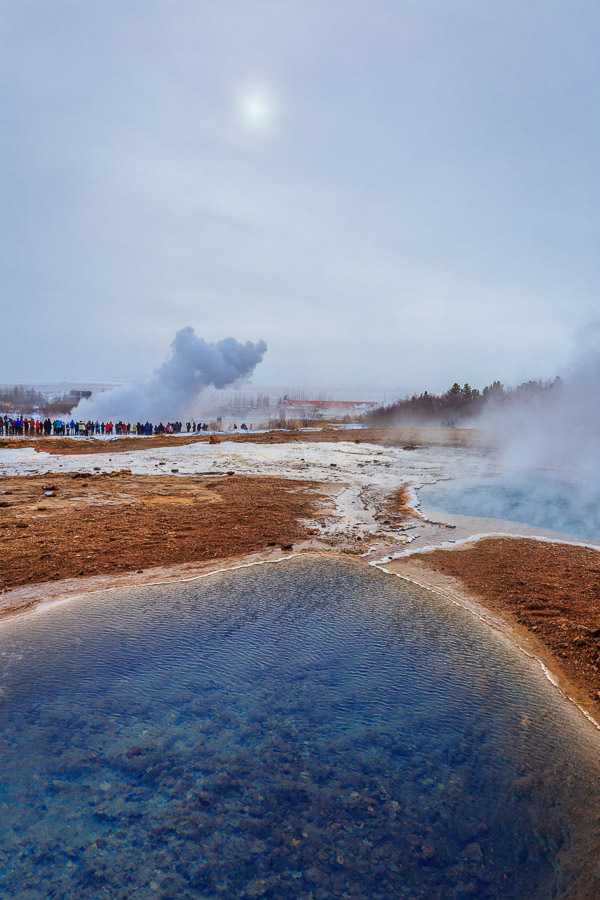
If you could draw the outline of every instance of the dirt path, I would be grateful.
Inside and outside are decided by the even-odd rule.
[[[424,446],[443,446],[458,447],[477,446],[482,439],[475,430],[467,429],[432,427],[425,428],[409,427],[390,429],[376,428],[354,429],[324,427],[316,430],[294,430],[259,432],[233,432],[214,435],[161,435],[145,437],[128,436],[109,439],[57,437],[31,438],[12,437],[0,439],[0,449],[23,448],[32,448],[38,451],[62,455],[74,455],[121,452],[162,447],[177,447],[199,442],[216,442],[227,441],[264,444],[315,442],[328,442],[335,443],[345,441],[378,444],[384,446],[397,446],[413,449]]]

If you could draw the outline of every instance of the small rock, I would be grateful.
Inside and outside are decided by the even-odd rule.
[[[515,778],[513,785],[514,794],[519,798],[529,798],[535,794],[539,787],[539,781],[534,775],[530,774]]]
[[[458,897],[465,896],[471,896],[476,894],[477,890],[477,886],[475,882],[471,881],[467,883],[460,881],[455,886],[455,892]]]
[[[482,861],[483,856],[481,848],[479,842],[470,842],[465,848],[462,853],[463,858],[469,861],[478,863]]]
[[[433,859],[435,855],[435,851],[432,844],[428,842],[424,842],[421,846],[421,858],[426,861]]]

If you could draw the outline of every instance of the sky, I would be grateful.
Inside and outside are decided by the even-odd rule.
[[[534,377],[551,378],[566,366],[575,334],[597,317],[599,304],[600,5],[593,0],[254,0],[0,0],[0,270],[2,295],[0,383],[76,380],[123,380],[144,377],[163,362],[176,332],[187,325],[203,340],[267,341],[268,350],[254,377],[263,384],[381,386],[393,391],[442,390],[455,381],[481,387],[497,378],[510,385]]]

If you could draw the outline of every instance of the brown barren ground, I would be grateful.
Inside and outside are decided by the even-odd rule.
[[[287,430],[258,433],[225,433],[214,435],[217,441],[249,442],[266,444],[308,442],[342,442],[371,443],[387,446],[401,446],[408,450],[424,446],[451,446],[462,447],[479,445],[480,435],[473,429],[434,427],[418,427],[349,429],[324,427],[317,431]],[[0,449],[21,448],[26,447],[53,454],[68,455],[111,453],[153,448],[181,446],[196,442],[209,442],[212,436],[207,434],[197,435],[161,435],[144,437],[126,436],[111,440],[62,437],[22,438],[0,438]]]
[[[306,520],[319,513],[322,499],[318,483],[267,477],[177,477],[134,475],[126,471],[109,474],[70,474],[0,478],[0,518],[0,591],[20,586],[84,576],[135,571],[153,567],[233,557],[275,546],[287,548],[311,532]],[[52,489],[53,496],[46,496],[45,490]]]
[[[462,547],[411,555],[407,560],[408,565],[416,565],[425,573],[440,573],[457,581],[459,589],[463,585],[477,602],[502,618],[533,635],[548,652],[546,660],[556,660],[556,668],[563,671],[568,680],[592,700],[594,711],[600,710],[600,568],[600,551],[564,544],[542,542],[531,539],[490,537]]]

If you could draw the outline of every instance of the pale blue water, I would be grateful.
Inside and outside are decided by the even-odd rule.
[[[448,513],[458,515],[486,517],[524,523],[583,539],[600,540],[600,499],[597,490],[586,484],[538,471],[516,475],[505,475],[497,477],[459,479],[423,486],[419,491],[424,509],[436,513]]]
[[[531,662],[463,611],[416,587],[355,563],[312,559],[227,573],[191,583],[97,595],[0,626],[0,761],[0,896],[23,900],[108,898],[361,898],[534,898],[599,896],[597,733],[563,702]]]

